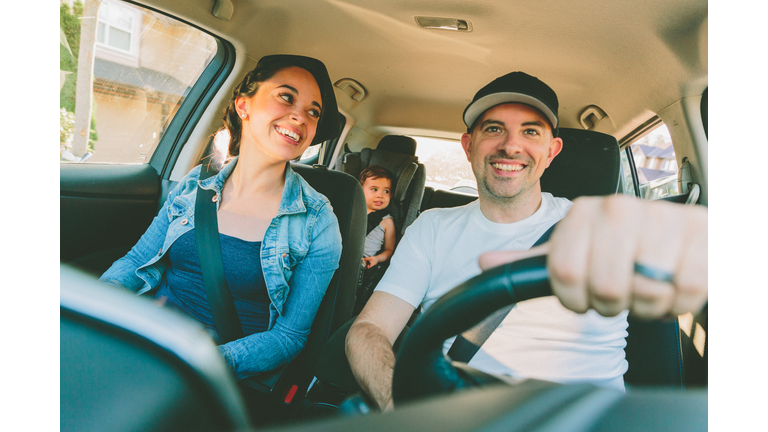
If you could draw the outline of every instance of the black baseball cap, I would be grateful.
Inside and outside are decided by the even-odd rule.
[[[314,58],[299,55],[279,54],[264,56],[258,62],[254,72],[262,67],[275,66],[282,68],[294,66],[304,69],[311,73],[317,82],[321,94],[322,112],[318,124],[315,136],[310,145],[318,144],[330,139],[337,138],[340,134],[340,116],[332,84],[329,75],[325,66],[322,62]]]
[[[464,110],[463,119],[465,124],[469,130],[478,118],[486,111],[495,106],[506,103],[522,103],[538,109],[549,121],[553,131],[553,136],[557,136],[559,124],[558,115],[558,100],[554,91],[546,84],[537,78],[522,72],[517,71],[507,74],[496,79],[477,92],[472,101]]]

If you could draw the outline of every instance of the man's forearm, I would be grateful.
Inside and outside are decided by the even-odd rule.
[[[387,338],[376,325],[364,322],[360,323],[356,322],[349,330],[346,340],[346,353],[353,373],[359,385],[370,397],[374,399],[382,410],[390,410],[393,406],[391,397],[393,373],[395,361],[395,356],[391,344]]]

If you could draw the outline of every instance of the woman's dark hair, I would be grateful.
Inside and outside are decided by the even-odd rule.
[[[228,156],[233,157],[239,155],[240,143],[243,123],[236,110],[235,103],[238,97],[250,98],[256,94],[260,84],[268,80],[281,70],[293,66],[303,68],[312,74],[320,90],[321,95],[322,111],[312,145],[337,137],[340,131],[340,119],[333,89],[326,69],[322,62],[313,58],[293,55],[271,55],[261,58],[256,67],[245,76],[242,82],[235,87],[232,98],[224,111],[223,122],[230,135],[230,141],[228,149]]]
[[[394,176],[391,171],[381,166],[377,165],[372,165],[360,172],[359,180],[362,185],[369,178],[375,179],[380,178],[385,178],[389,180],[393,188],[395,181]]]

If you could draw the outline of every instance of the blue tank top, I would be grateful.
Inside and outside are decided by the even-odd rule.
[[[269,323],[269,307],[270,303],[261,266],[260,255],[261,242],[249,242],[220,233],[221,251],[225,278],[233,297],[244,335],[266,331]],[[195,319],[211,331],[213,338],[219,343],[201,271],[194,232],[194,228],[177,239],[170,248],[168,255],[171,265],[166,269],[155,298],[166,297],[167,304],[180,310]]]

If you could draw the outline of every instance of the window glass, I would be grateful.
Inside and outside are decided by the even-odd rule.
[[[640,191],[640,196],[645,199],[652,200],[678,194],[677,174],[678,166],[671,138],[667,127],[663,124],[630,145],[636,169]]]
[[[124,51],[130,51],[134,18],[138,16],[138,11],[123,7],[116,3],[111,3],[105,0],[99,9],[97,35],[97,42]]]
[[[309,146],[298,159],[299,161],[308,159],[315,156],[319,154],[320,148],[326,144],[322,143],[324,144],[313,145],[315,146]]]
[[[187,94],[215,55],[217,45],[214,38],[188,25],[154,12],[116,0],[88,1],[85,6],[80,1],[64,1],[60,5],[61,42],[60,47],[60,158],[62,162],[147,163],[162,136]],[[90,59],[78,58],[82,50],[95,53]],[[93,70],[90,76],[77,72]],[[94,41],[92,46],[87,45],[84,40]]]
[[[459,141],[447,140],[414,136],[413,138],[417,141],[416,155],[421,163],[425,165],[426,177],[425,185],[438,189],[449,190],[477,195],[477,183],[469,163]]]

